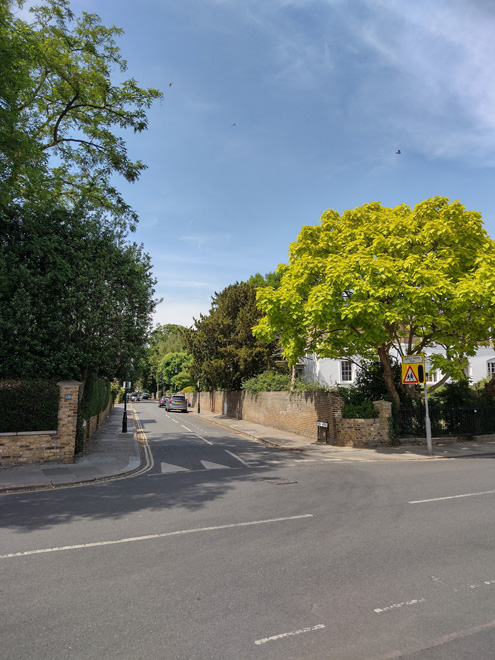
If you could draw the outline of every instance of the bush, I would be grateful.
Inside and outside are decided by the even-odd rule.
[[[102,412],[107,408],[111,395],[111,383],[105,379],[91,376],[86,379],[82,400],[79,402],[76,438],[76,452],[80,452],[84,449],[85,433],[85,422]]]
[[[250,378],[242,383],[241,389],[253,394],[257,394],[261,392],[272,391],[290,391],[291,377],[289,374],[283,374],[271,371],[266,371],[257,376]],[[298,378],[295,384],[294,391],[298,392],[313,391],[326,391],[326,387],[317,382],[306,382]]]
[[[355,418],[368,419],[375,418],[379,417],[379,411],[375,407],[371,401],[364,401],[354,404],[346,404],[342,409],[342,418],[357,419]]]
[[[56,430],[58,425],[58,412],[59,388],[55,382],[36,379],[37,380],[14,381],[0,381],[0,432],[41,431]]]

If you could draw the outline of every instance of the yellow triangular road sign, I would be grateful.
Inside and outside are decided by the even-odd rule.
[[[420,382],[419,381],[411,366],[409,366],[403,380],[404,385],[405,384],[417,384]]]

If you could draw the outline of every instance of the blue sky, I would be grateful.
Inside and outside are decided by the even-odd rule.
[[[105,25],[118,25],[126,34],[117,41],[129,65],[128,76],[164,92],[164,99],[149,112],[150,128],[145,134],[126,136],[131,156],[142,159],[149,167],[136,185],[118,184],[142,220],[134,237],[151,254],[160,303],[154,322],[192,325],[193,318],[208,312],[214,292],[257,272],[266,273],[286,261],[288,248],[304,224],[316,224],[325,209],[342,211],[376,200],[387,206],[412,205],[434,195],[446,196],[482,213],[488,233],[495,238],[495,2],[485,0],[251,0],[72,0],[73,10],[99,13]]]

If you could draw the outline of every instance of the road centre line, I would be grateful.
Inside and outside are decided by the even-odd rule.
[[[193,432],[192,429],[190,429],[182,424],[181,423],[182,428],[183,428],[190,432]]]
[[[442,497],[427,499],[412,501],[407,502],[411,504],[427,503],[432,502],[447,500],[463,498],[484,495],[491,494],[495,494],[495,490],[489,490],[491,491],[486,491],[474,493],[470,493],[458,495]]]
[[[261,645],[266,643],[270,641],[277,641],[277,640],[310,632],[323,629],[326,627],[324,624],[317,624],[317,625],[305,627],[305,628],[264,638],[255,641],[254,643],[257,645]]]
[[[303,514],[299,515],[261,520],[236,523],[207,527],[189,529],[142,536],[125,538],[112,541],[105,541],[41,549],[0,555],[0,560],[4,559],[71,550],[108,546],[169,537],[196,533],[213,531],[281,522],[296,520],[307,518],[312,518],[314,514]]]

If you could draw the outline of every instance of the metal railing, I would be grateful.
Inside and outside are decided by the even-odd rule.
[[[429,413],[431,424],[432,436],[437,437],[465,435],[470,436],[474,435],[495,434],[495,406],[479,406],[472,408],[451,408],[430,406]],[[424,404],[413,408],[402,408],[393,412],[394,424],[394,434],[398,437],[426,437]]]

